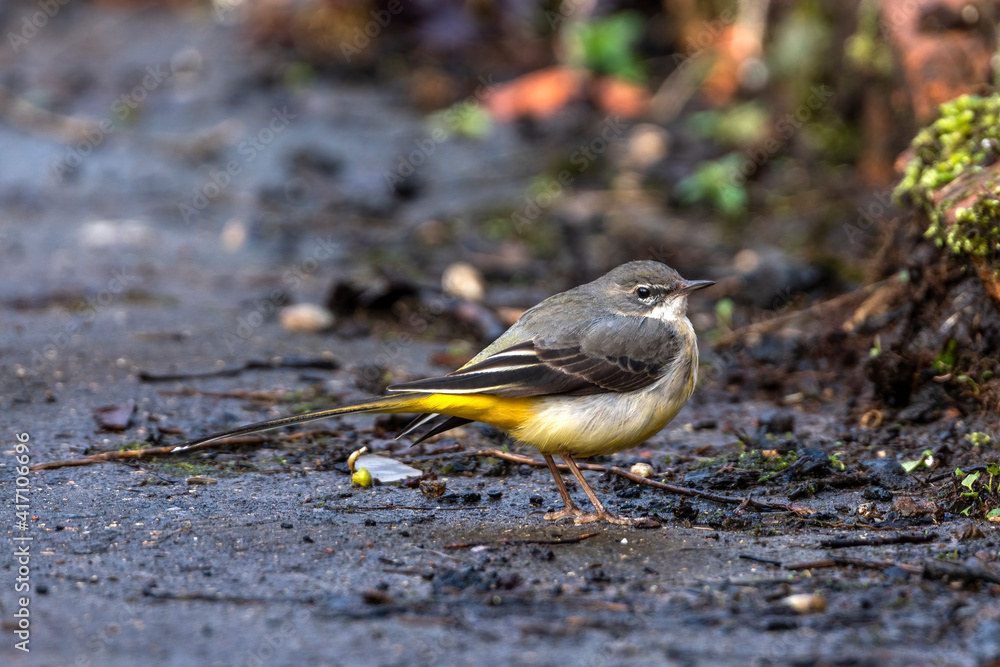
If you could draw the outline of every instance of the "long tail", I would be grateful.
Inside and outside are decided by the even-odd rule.
[[[422,403],[426,398],[426,394],[406,393],[347,404],[333,408],[259,422],[195,439],[176,446],[171,452],[175,453],[184,451],[198,445],[229,437],[264,431],[291,425],[321,420],[336,416],[355,413],[391,413],[424,412],[421,408]]]

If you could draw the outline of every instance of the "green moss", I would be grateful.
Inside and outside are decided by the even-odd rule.
[[[776,472],[787,468],[790,464],[795,462],[797,454],[794,450],[789,452],[785,455],[764,455],[761,450],[751,450],[740,453],[736,467],[758,471],[767,471]]]
[[[145,448],[149,446],[149,443],[145,441],[134,441],[120,447],[118,451],[120,452],[129,451],[137,451]]]
[[[968,196],[961,192],[934,205],[934,194],[961,176],[981,173],[997,160],[1000,153],[1000,93],[987,97],[964,95],[942,105],[940,118],[917,134],[911,145],[915,154],[895,192],[897,200],[916,206],[926,213],[930,221],[926,236],[964,258],[981,258],[994,266],[1000,263],[1000,177],[995,178],[971,204],[954,210],[954,224],[948,224],[945,213]]]
[[[758,479],[758,483],[766,482],[777,473],[794,463],[798,454],[793,450],[784,455],[764,455],[761,450],[748,450],[740,453],[738,460],[736,464],[738,468],[748,469],[762,473]]]
[[[859,71],[885,77],[892,76],[894,66],[891,48],[884,37],[881,22],[880,8],[877,0],[862,0],[859,4],[857,30],[845,43],[845,55],[848,62]]]

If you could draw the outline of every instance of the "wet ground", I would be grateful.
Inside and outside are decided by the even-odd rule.
[[[420,197],[400,198],[385,186],[384,175],[429,129],[395,89],[323,83],[298,89],[267,84],[288,74],[247,48],[235,29],[183,14],[131,15],[68,7],[73,22],[53,22],[16,52],[0,51],[6,93],[59,112],[60,118],[7,112],[0,126],[0,247],[5,279],[0,287],[0,429],[7,454],[1,464],[10,547],[2,560],[3,662],[30,665],[353,664],[981,665],[1000,658],[996,523],[963,519],[942,467],[910,476],[879,462],[913,458],[926,448],[952,451],[951,462],[968,465],[963,426],[954,420],[865,433],[840,390],[779,404],[729,386],[712,373],[671,427],[643,446],[598,463],[651,462],[661,480],[730,495],[798,502],[815,513],[807,516],[681,497],[591,471],[587,476],[614,511],[655,518],[657,529],[545,523],[540,514],[560,503],[548,470],[466,454],[509,444],[492,431],[471,426],[411,450],[391,439],[400,424],[358,415],[318,426],[327,432],[128,465],[117,463],[32,473],[26,531],[17,526],[16,434],[29,434],[31,463],[73,458],[137,443],[164,444],[277,415],[365,396],[386,379],[439,373],[476,347],[474,327],[425,304],[417,336],[390,319],[346,319],[323,335],[289,333],[272,314],[288,300],[323,302],[335,280],[373,281],[373,263],[433,283],[455,254],[494,268],[488,284],[494,305],[522,306],[598,273],[588,265],[691,238],[690,262],[711,257],[715,235],[676,221],[662,236],[612,229],[585,241],[579,263],[553,253],[551,266],[524,258],[524,245],[490,241],[489,210],[510,211],[548,159],[520,133],[501,126],[484,141],[443,141],[418,169]],[[343,462],[361,445],[410,462],[447,483],[438,499],[398,485],[352,488]],[[17,546],[30,535],[30,654],[17,650]],[[807,461],[784,472],[738,458],[755,446]],[[100,432],[92,409],[135,405],[125,432]],[[915,542],[835,548],[820,541],[901,536]],[[115,104],[121,95],[143,96],[142,112],[120,123]],[[114,119],[114,132],[66,128],[68,118]],[[276,365],[208,378],[190,375],[241,366],[252,360]],[[711,302],[693,301],[694,322],[710,322]],[[934,510],[908,509],[908,499],[938,501]],[[927,562],[960,567],[949,579]],[[180,379],[152,382],[148,376],[174,373]],[[92,136],[65,143],[63,131]]]

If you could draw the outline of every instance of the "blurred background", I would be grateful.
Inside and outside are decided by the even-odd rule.
[[[592,279],[623,261],[650,258],[669,263],[690,279],[716,279],[718,287],[694,295],[692,313],[709,369],[736,365],[712,353],[711,342],[733,343],[731,333],[851,291],[900,268],[880,254],[898,226],[891,190],[898,177],[895,162],[920,126],[936,117],[938,103],[990,81],[995,45],[992,3],[821,2],[664,0],[660,2],[466,2],[443,0],[171,0],[35,0],[5,3],[0,11],[0,253],[5,277],[0,296],[12,318],[4,362],[21,378],[60,382],[105,334],[157,345],[115,358],[126,371],[157,364],[156,349],[179,351],[188,368],[292,351],[307,333],[390,341],[401,335],[453,343],[438,365],[452,368],[509,325],[526,308],[552,293]],[[945,67],[914,80],[925,46],[979,38],[979,51],[965,49],[970,75],[957,81]],[[403,353],[372,360],[370,390],[398,375]],[[40,328],[16,318],[42,313],[53,320]],[[813,379],[805,394],[820,394],[820,380]]]
[[[661,0],[657,2],[578,0],[0,0],[0,429],[11,454],[15,434],[30,433],[30,463],[53,468],[30,475],[31,593],[31,631],[46,664],[657,664],[991,664],[1000,654],[996,580],[996,450],[1000,389],[999,97],[995,95],[997,0]],[[685,277],[718,282],[690,299],[703,362],[697,391],[672,425],[640,447],[596,460],[627,468],[640,461],[660,479],[734,495],[730,506],[655,492],[604,474],[596,483],[610,509],[663,522],[658,532],[546,524],[538,515],[560,502],[548,471],[485,456],[480,447],[518,449],[502,432],[473,423],[412,447],[395,437],[408,418],[351,416],[295,430],[236,439],[187,455],[121,462],[137,451],[368,396],[392,382],[448,372],[467,360],[537,302],[635,258],[665,261]],[[427,485],[352,487],[348,456],[363,445],[417,467]],[[892,528],[917,537],[859,553],[885,560],[844,568],[813,540]],[[748,508],[751,493],[809,505],[800,515]],[[780,606],[813,591],[807,617]],[[80,467],[82,457],[95,453],[117,463]],[[12,456],[0,468],[14,480]]]

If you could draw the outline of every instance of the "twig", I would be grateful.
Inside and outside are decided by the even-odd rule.
[[[167,484],[177,484],[181,480],[170,479],[151,470],[149,470],[143,466],[137,460],[132,462],[127,462],[126,465],[153,477],[159,479]]]
[[[930,533],[926,534],[903,534],[886,537],[860,538],[830,539],[820,541],[820,546],[831,548],[841,548],[861,546],[879,546],[897,544],[920,544],[933,541],[938,537],[936,533]]]
[[[897,567],[911,574],[922,574],[924,570],[921,566],[887,561],[877,561],[846,557],[832,557],[826,559],[795,564],[785,565],[785,569],[799,571],[797,570],[817,569],[834,567],[851,566],[866,569],[885,570],[893,567]]]
[[[32,465],[29,470],[47,470],[68,467],[84,466],[107,462],[139,460],[159,456],[167,456],[172,454],[177,445],[145,448],[134,450],[114,451],[104,452],[76,459],[45,462]],[[313,429],[311,430],[275,436],[242,436],[214,441],[190,447],[184,453],[198,450],[230,445],[255,445],[262,444],[276,440],[291,441],[320,434],[328,434],[327,429]]]
[[[546,545],[569,544],[578,543],[582,541],[599,535],[600,533],[594,532],[582,534],[574,537],[551,539],[522,539],[514,540],[502,539],[492,542],[463,542],[446,545],[441,548],[445,549],[461,549],[482,546],[507,546],[532,545]]]
[[[894,278],[864,286],[852,292],[838,296],[828,300],[812,304],[803,309],[775,316],[734,330],[720,337],[714,346],[718,349],[727,347],[738,341],[742,341],[751,336],[761,335],[769,332],[796,318],[807,314],[824,315],[831,311],[835,311],[855,300],[860,300],[866,298],[875,290],[889,283]]]
[[[177,390],[161,390],[157,392],[161,396],[203,396],[213,398],[217,398],[247,400],[257,402],[274,402],[280,399],[288,393],[281,391],[242,390],[222,391],[210,391],[187,387]]]
[[[455,511],[478,510],[486,510],[490,508],[483,506],[472,506],[450,507],[436,506],[428,507],[401,505],[392,504],[390,505],[379,505],[363,507],[355,505],[329,507],[325,508],[330,511],[357,512],[384,510],[402,510],[425,511]]]
[[[159,374],[146,371],[139,371],[138,376],[141,381],[150,382],[176,381],[180,380],[235,376],[249,370],[301,369],[336,370],[340,368],[340,364],[336,361],[331,359],[309,358],[279,358],[273,362],[271,361],[251,360],[238,367],[220,369],[216,371],[189,373],[173,373]]]
[[[1000,572],[984,567],[934,559],[925,559],[922,571],[923,577],[929,579],[939,579],[948,578],[967,582],[984,581],[1000,585]]]
[[[953,478],[955,475],[954,471],[948,471],[926,478],[925,481],[928,484],[934,483],[949,478]],[[986,465],[974,465],[976,466],[964,467],[961,470],[965,473],[980,471],[984,472],[988,469]]]
[[[766,558],[759,557],[748,554],[739,554],[738,558],[742,559],[775,566],[782,567],[782,563],[780,561]]]
[[[721,503],[741,505],[746,501],[748,505],[759,508],[786,511],[802,516],[808,516],[817,512],[797,503],[789,503],[777,501],[767,501],[720,495],[695,489],[668,484],[645,478],[614,466],[609,467],[595,464],[579,463],[580,468],[600,472],[609,472],[638,483],[681,495],[697,497]],[[540,467],[547,466],[544,462],[526,456],[514,454],[493,448],[488,448],[469,453],[473,456],[487,456],[506,460],[518,463]],[[557,464],[559,468],[568,469],[564,464]]]

